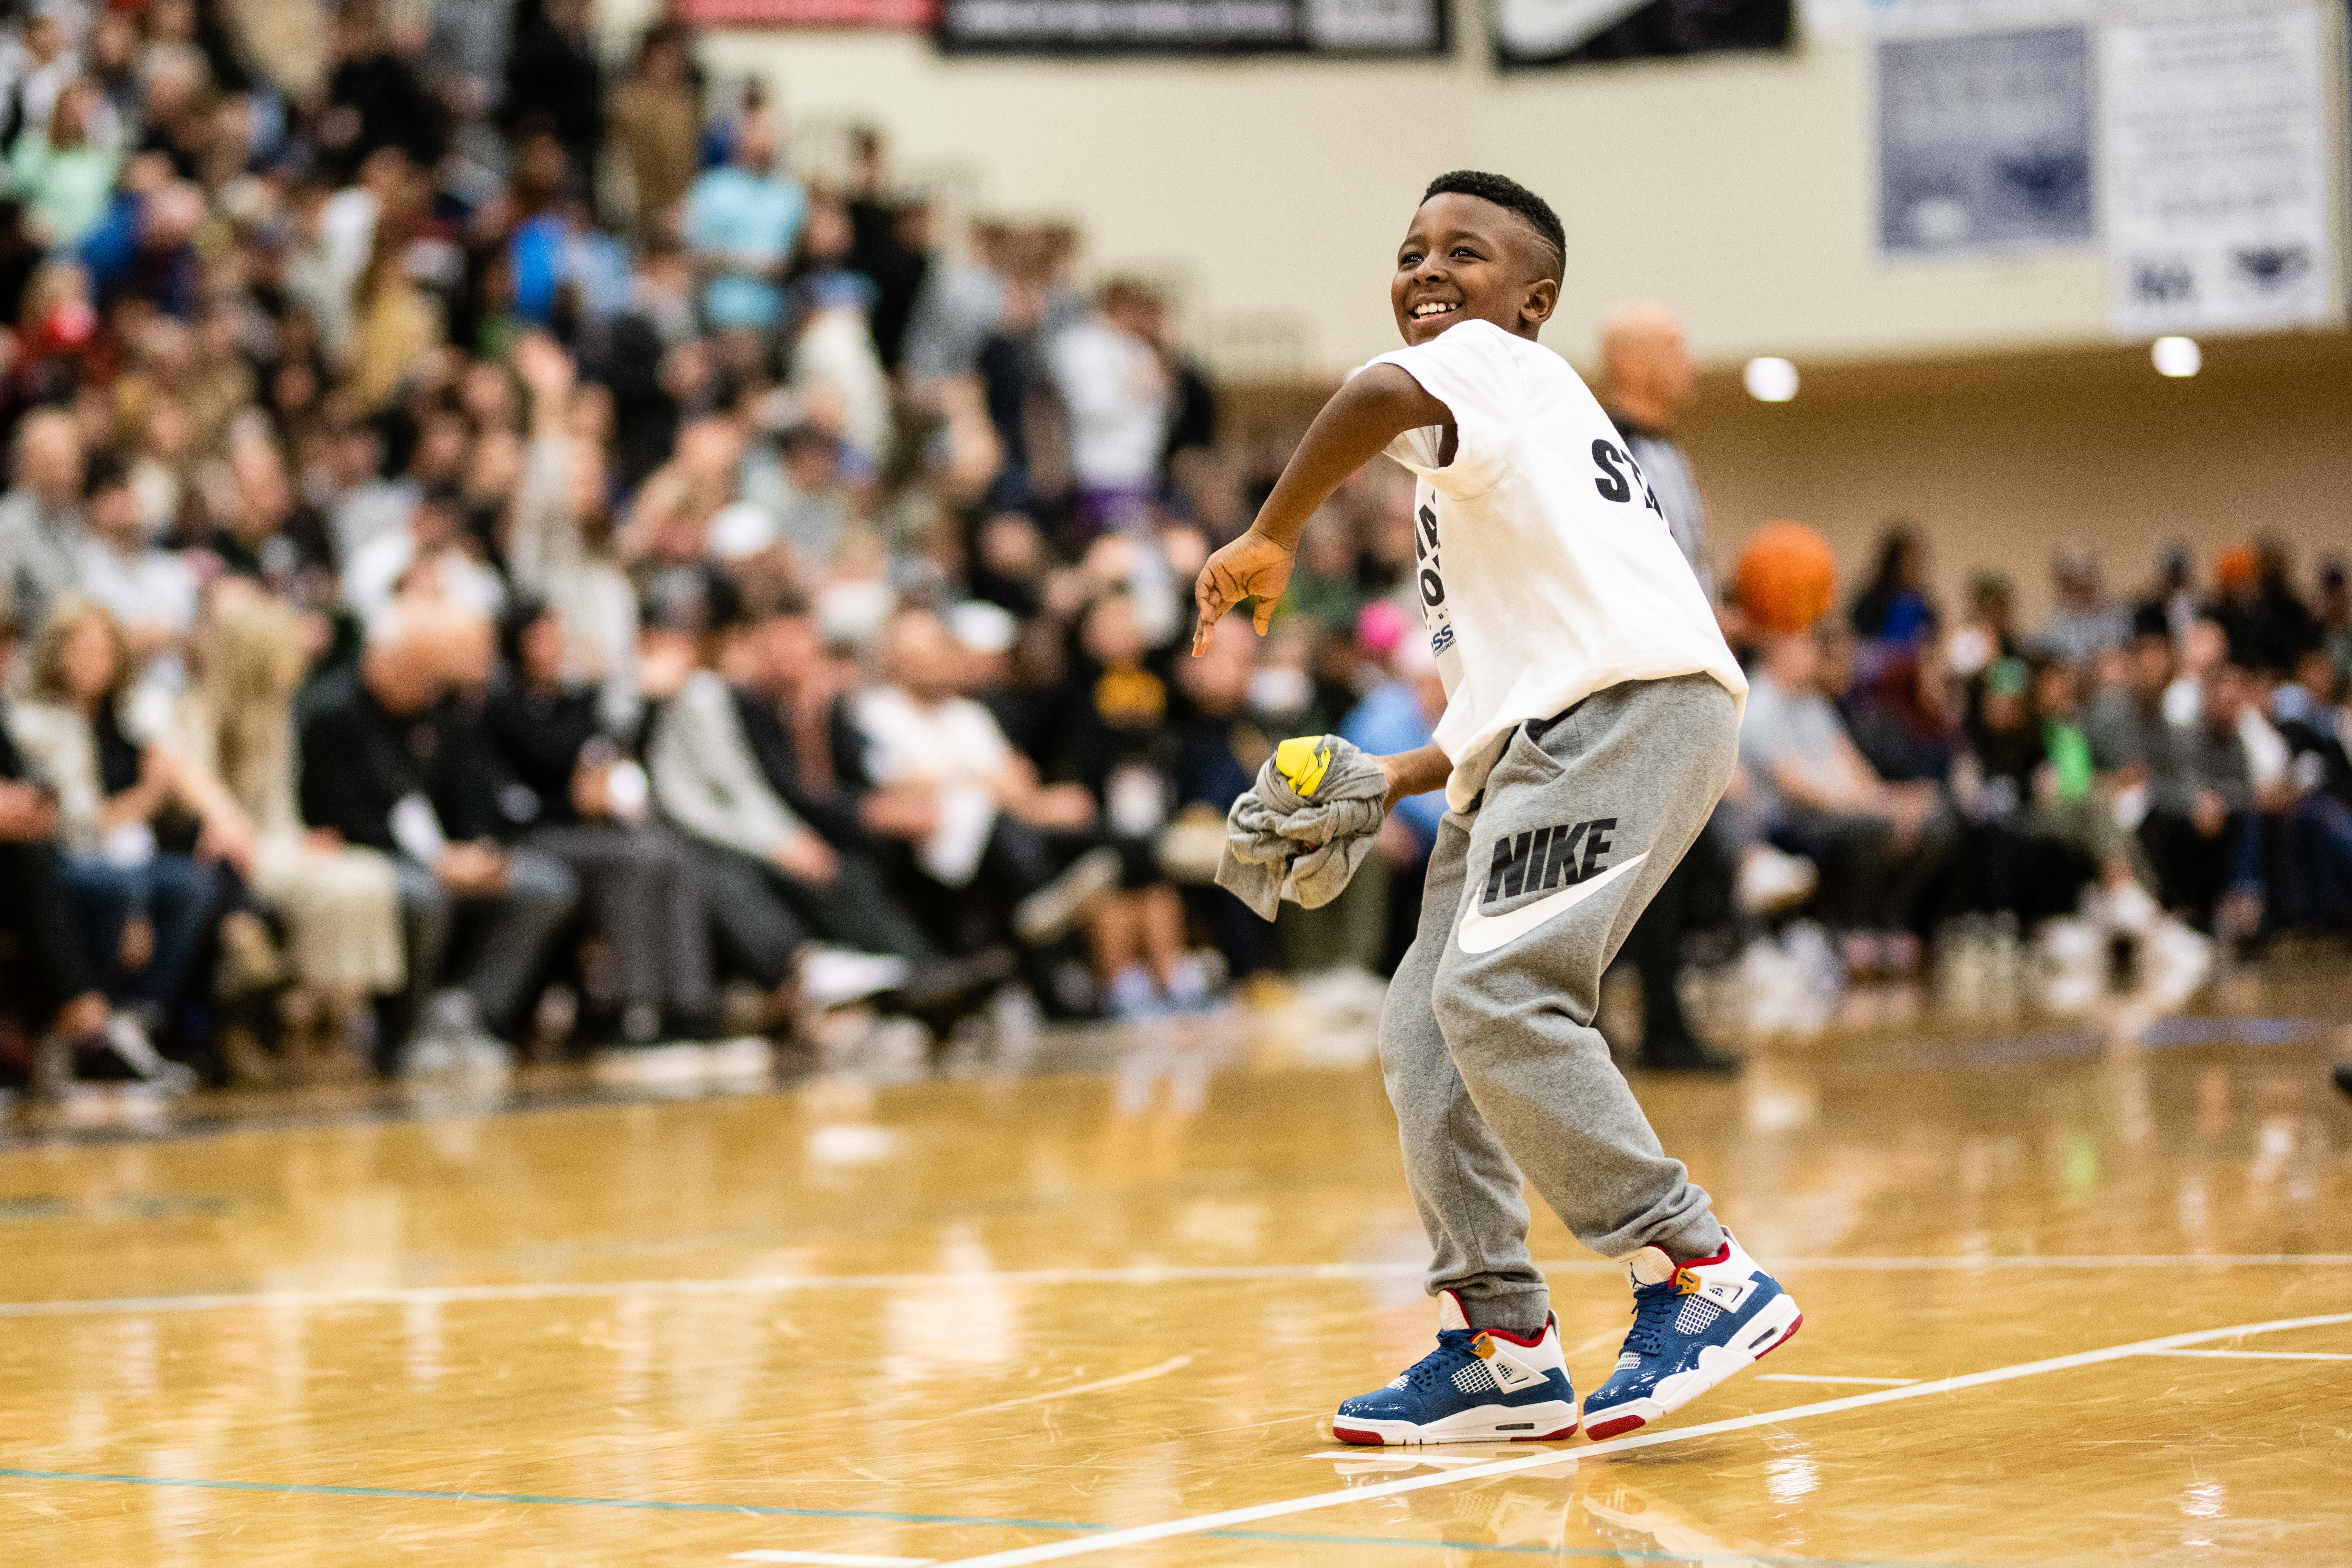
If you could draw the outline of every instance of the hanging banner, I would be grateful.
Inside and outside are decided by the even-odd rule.
[[[1792,0],[1495,0],[1491,12],[1493,50],[1499,68],[1578,65],[1730,51],[1784,50],[1790,47]]]
[[[915,31],[930,27],[936,16],[936,0],[677,0],[677,18],[693,26],[716,28],[803,30],[877,30]]]
[[[936,42],[943,51],[1053,55],[1172,55],[1297,54],[1360,58],[1435,56],[1450,51],[1446,0],[939,0]]]
[[[2101,98],[2105,154],[2105,203],[2113,325],[2119,335],[2137,338],[2172,332],[2258,331],[2330,322],[2337,319],[2328,136],[2335,119],[2328,102],[2320,13],[2308,5],[2281,11],[2112,26],[2102,36]]]
[[[2094,237],[2090,42],[2084,28],[2065,28],[1883,41],[1876,47],[1880,247],[1889,257],[1942,256],[2089,242]]]

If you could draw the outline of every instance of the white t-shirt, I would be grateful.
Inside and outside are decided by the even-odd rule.
[[[937,880],[952,888],[969,884],[984,853],[996,816],[992,782],[1014,755],[998,722],[984,706],[967,698],[954,697],[926,706],[898,687],[883,687],[862,693],[855,701],[856,721],[866,742],[866,772],[876,784],[922,784],[932,785],[940,826],[916,847],[919,864]]]
[[[1430,342],[1372,360],[1402,367],[1452,412],[1459,436],[1452,462],[1439,467],[1443,427],[1407,431],[1387,451],[1416,474],[1416,574],[1422,609],[1449,702],[1434,735],[1454,763],[1446,795],[1453,809],[1467,810],[1511,731],[1522,722],[1551,717],[1591,693],[1623,681],[1707,673],[1743,702],[1748,685],[1654,497],[1615,428],[1574,370],[1553,352],[1477,319],[1455,324]]]
[[[1100,489],[1148,487],[1156,473],[1170,410],[1166,372],[1150,346],[1096,316],[1054,337],[1047,353],[1049,368],[1069,412],[1072,466],[1081,484]]]

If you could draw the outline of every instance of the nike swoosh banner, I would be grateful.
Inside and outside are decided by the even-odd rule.
[[[1503,69],[1578,65],[1730,51],[1786,50],[1792,45],[1792,0],[1495,0],[1491,7],[1491,39],[1496,65]]]
[[[1431,56],[1450,53],[1449,6],[1442,0],[940,0],[934,39],[944,52],[1029,55],[1171,55],[1295,54],[1346,58]]]

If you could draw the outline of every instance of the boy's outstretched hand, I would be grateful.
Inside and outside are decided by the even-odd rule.
[[[1255,597],[1255,629],[1261,637],[1267,630],[1276,606],[1286,589],[1295,563],[1295,545],[1286,545],[1253,528],[1213,553],[1196,580],[1195,591],[1198,616],[1192,652],[1197,657],[1211,646],[1216,624],[1230,608],[1245,599]]]

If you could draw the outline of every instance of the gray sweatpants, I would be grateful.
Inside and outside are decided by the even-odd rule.
[[[1419,931],[1390,988],[1381,1030],[1385,1085],[1398,1118],[1408,1179],[1434,1253],[1427,1287],[1459,1291],[1474,1325],[1536,1332],[1548,1311],[1548,1289],[1528,1251],[1522,1173],[1582,1245],[1611,1258],[1654,1242],[1679,1258],[1714,1252],[1721,1236],[1707,1196],[1662,1147],[1593,1024],[1601,978],[1639,914],[1699,832],[1733,773],[1738,730],[1734,699],[1709,677],[1618,684],[1512,735],[1472,811],[1444,816],[1430,862]]]

